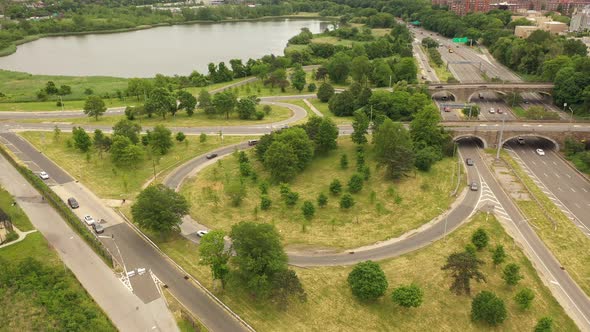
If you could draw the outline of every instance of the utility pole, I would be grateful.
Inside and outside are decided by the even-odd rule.
[[[504,129],[505,121],[505,112],[502,117],[502,124],[498,142],[496,158],[496,160],[498,160],[500,156],[500,152],[502,145],[502,138]]]

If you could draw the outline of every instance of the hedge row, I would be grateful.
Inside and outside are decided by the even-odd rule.
[[[108,266],[113,267],[113,261],[111,255],[97,238],[87,227],[83,225],[81,221],[62,200],[54,191],[50,189],[48,185],[29,169],[16,162],[10,154],[0,145],[0,152],[23,176],[32,186],[36,188],[49,203],[63,218],[81,237],[105,262]]]

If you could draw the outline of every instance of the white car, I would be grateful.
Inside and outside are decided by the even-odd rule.
[[[45,180],[49,179],[49,175],[44,171],[43,171],[39,173],[39,177],[44,180]]]
[[[536,153],[541,156],[544,156],[545,154],[544,150],[542,149],[536,149]]]
[[[95,223],[95,221],[90,215],[86,215],[85,217],[84,215],[84,222],[88,225],[90,226]]]
[[[489,111],[490,114],[494,114],[495,112],[494,108],[490,108]]]
[[[202,237],[207,234],[208,234],[209,231],[207,230],[201,230],[197,231],[197,236]]]

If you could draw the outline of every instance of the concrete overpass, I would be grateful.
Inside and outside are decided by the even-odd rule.
[[[460,102],[468,102],[474,94],[481,92],[488,91],[495,92],[501,94],[506,94],[512,92],[520,93],[525,92],[533,92],[550,95],[552,94],[554,85],[553,83],[487,83],[462,83],[440,84],[429,84],[428,89],[431,95],[442,93],[454,96],[455,101]]]
[[[578,140],[583,140],[590,141],[590,126],[585,125],[551,124],[552,123],[539,124],[505,123],[502,135],[502,145],[508,141],[520,137],[536,137],[544,139],[553,144],[551,144],[556,152],[564,146],[566,138],[572,138]],[[496,148],[499,140],[502,124],[493,124],[483,124],[468,126],[447,127],[446,129],[451,133],[454,141],[458,141],[467,138],[477,138],[481,143],[484,148]]]

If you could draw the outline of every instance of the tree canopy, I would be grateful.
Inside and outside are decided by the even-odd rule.
[[[178,231],[179,227],[182,222],[182,217],[188,213],[189,207],[189,203],[184,197],[173,190],[161,184],[149,186],[140,192],[131,208],[133,219],[139,226],[163,235],[167,235],[174,231]]]

